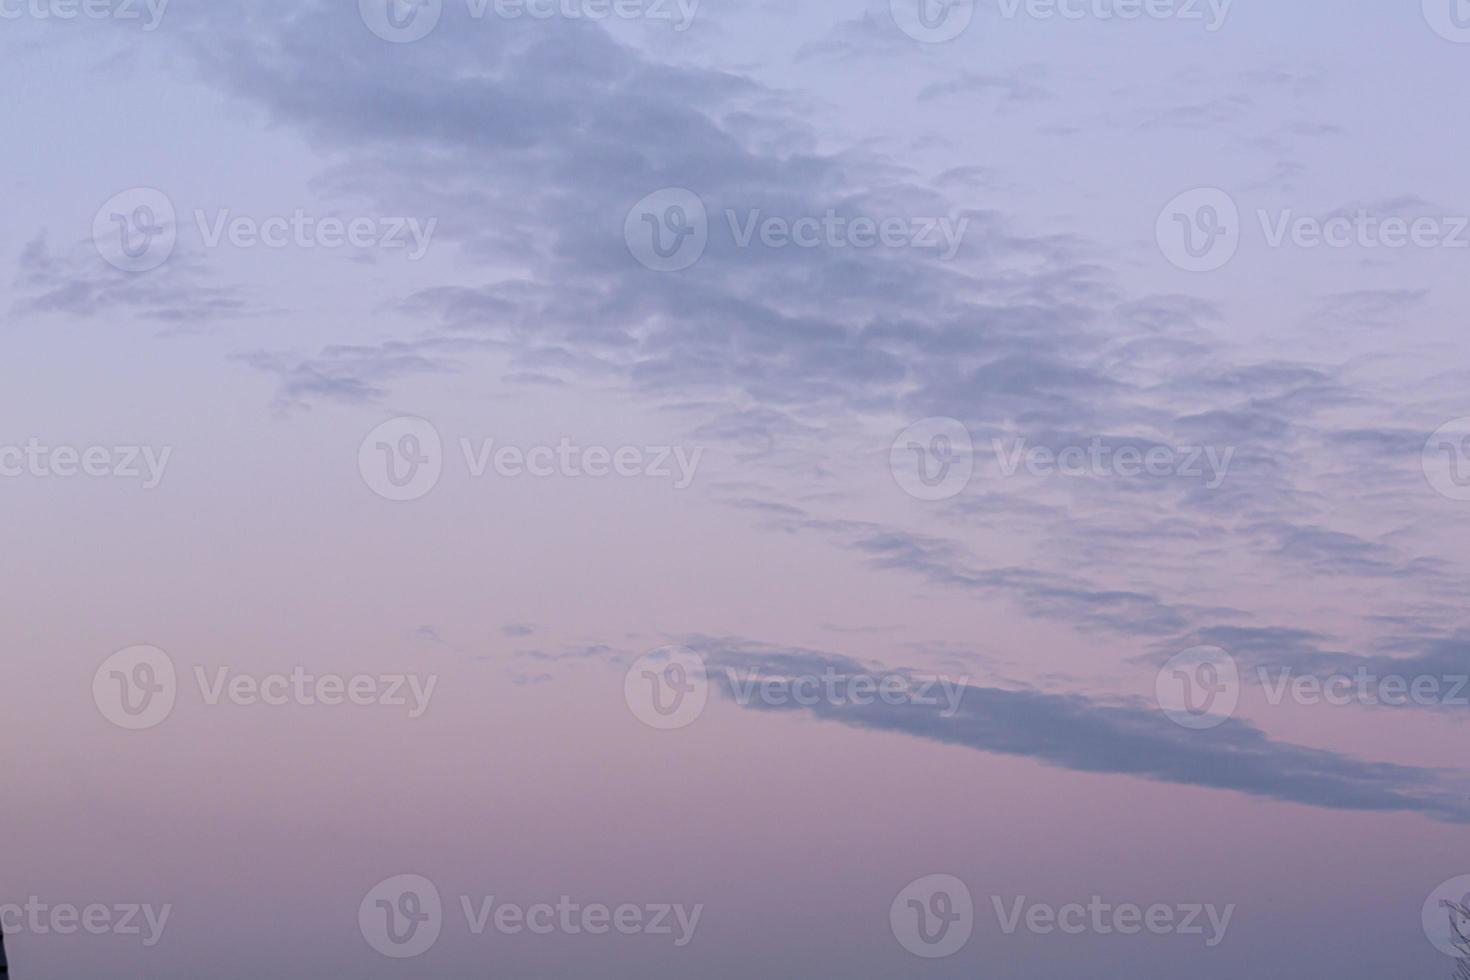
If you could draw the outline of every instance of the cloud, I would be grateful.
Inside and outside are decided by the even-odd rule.
[[[957,713],[948,718],[943,705],[839,703],[822,699],[810,706],[750,703],[752,709],[809,713],[814,719],[919,738],[981,751],[1026,757],[1065,770],[1130,776],[1161,782],[1232,791],[1267,799],[1345,811],[1414,812],[1445,822],[1470,823],[1470,802],[1445,771],[1358,760],[1345,755],[1274,740],[1249,723],[1236,719],[1205,733],[1176,726],[1159,709],[1131,701],[1108,701],[1091,697],[983,687],[971,684],[964,686]],[[734,693],[723,670],[760,672],[764,676],[820,676],[829,669],[842,676],[874,673],[871,668],[850,658],[810,650],[774,648],[739,640],[694,639],[688,645],[705,653],[718,689],[729,697]]]

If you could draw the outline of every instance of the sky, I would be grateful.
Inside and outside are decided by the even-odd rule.
[[[0,439],[8,798],[0,923],[16,978],[255,976],[1001,978],[1451,977],[1470,930],[1470,781],[1462,750],[1470,690],[1470,627],[1462,612],[1470,511],[1467,134],[1456,99],[1470,71],[1470,4],[1228,0],[325,0],[234,5],[203,0],[0,0],[7,220],[1,222]]]

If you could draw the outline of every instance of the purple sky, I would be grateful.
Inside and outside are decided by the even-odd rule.
[[[1470,508],[1467,133],[1455,110],[1470,67],[1470,3],[1346,5],[1319,0],[813,0],[799,5],[681,0],[306,0],[241,8],[198,0],[0,0],[7,203],[0,486],[11,753],[0,919],[16,978],[238,976],[1005,978],[1450,977],[1446,900],[1470,894],[1463,716],[1470,704],[1470,630],[1462,613]]]

